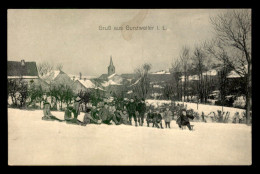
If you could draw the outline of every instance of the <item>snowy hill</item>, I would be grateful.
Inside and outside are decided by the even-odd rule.
[[[63,122],[49,121],[40,120],[43,115],[43,110],[37,110],[31,111],[8,108],[8,161],[9,165],[250,165],[252,157],[251,141],[251,127],[243,124],[198,123],[193,123],[195,131],[180,130],[173,120],[171,124],[171,129],[159,129],[145,126],[140,127],[121,125],[89,125],[85,126],[69,125]],[[52,112],[52,114],[63,120],[64,112]],[[80,113],[78,119],[82,120],[85,113]]]

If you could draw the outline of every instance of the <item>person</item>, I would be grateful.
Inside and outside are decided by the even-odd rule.
[[[108,106],[108,104],[106,103],[104,103],[104,108],[102,108],[99,112],[100,117],[102,121],[102,123],[110,125],[112,124],[110,123],[113,118],[113,116],[110,112]]]
[[[191,127],[189,120],[189,118],[194,119],[194,117],[190,115],[187,114],[186,109],[182,109],[181,112],[180,116],[177,118],[176,123],[178,124],[179,128],[182,128],[182,126],[186,126],[190,129],[188,130],[192,130]]]
[[[101,120],[100,115],[99,117],[99,112],[96,106],[97,105],[93,105],[91,109],[91,113],[90,111],[91,115],[91,117],[97,120]]]
[[[160,128],[158,124],[160,124],[161,128],[162,129],[163,129],[162,124],[162,117],[159,111],[160,110],[156,110],[156,113],[154,115],[153,122],[155,126],[155,127]]]
[[[136,110],[136,103],[135,103],[133,98],[131,98],[130,101],[127,106],[128,109],[129,119],[130,124],[132,125],[132,117],[133,117],[135,122],[135,126],[137,126],[136,112],[135,114]]]
[[[124,111],[120,112],[121,118],[121,123],[120,121],[121,124],[130,125],[130,122],[128,121],[129,117],[128,119],[129,116],[127,112],[128,111],[124,109],[122,110]]]
[[[60,122],[64,121],[57,118],[51,114],[50,109],[51,106],[49,102],[47,101],[44,102],[43,112],[44,116],[43,115],[42,120],[50,121],[54,121],[55,120]]]
[[[71,115],[73,108],[74,107],[68,106],[65,111],[64,118],[65,121],[70,121],[72,118],[72,113]]]
[[[239,123],[239,112],[237,112],[234,114],[233,123]]]
[[[146,106],[144,98],[143,100],[142,98],[141,102],[138,103],[137,107],[136,111],[137,110],[139,114],[138,118],[139,126],[143,126],[144,119],[144,115],[146,111]]]
[[[167,125],[170,129],[170,123],[172,119],[172,113],[169,109],[169,107],[166,107],[166,111],[164,113],[165,126],[167,129]]]
[[[146,120],[147,122],[147,126],[148,128],[150,123],[155,123],[153,121],[154,115],[152,111],[152,108],[150,108],[148,114],[147,112],[147,117]],[[154,127],[154,124],[153,125]]]
[[[121,123],[121,109],[119,108],[114,111],[114,116],[113,121],[114,121],[116,125],[120,125]]]
[[[205,122],[206,122],[205,117],[204,111],[203,113],[202,111],[201,118],[202,116],[202,121]]]
[[[176,111],[175,112],[174,110],[172,119],[175,120],[175,116],[177,120],[178,115]]]
[[[88,108],[86,111],[86,112],[83,118],[83,122],[82,125],[84,125],[84,126],[88,124],[101,124],[101,120],[99,119],[93,118],[91,114],[91,109]],[[97,118],[99,118],[98,116]]]
[[[78,96],[74,101],[73,106],[72,113],[73,111],[74,119],[73,117],[74,121],[77,121],[77,118],[80,113],[80,104],[81,98]]]

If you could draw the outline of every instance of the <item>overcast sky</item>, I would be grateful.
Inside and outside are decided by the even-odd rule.
[[[54,10],[50,9],[46,10],[40,10],[8,10],[8,60],[14,60],[19,61],[24,58],[27,61],[35,61],[38,63],[45,61],[49,62],[53,64],[62,63],[64,71],[69,74],[77,74],[81,71],[83,75],[91,75],[98,76],[103,73],[107,73],[107,68],[111,55],[118,74],[127,73],[132,73],[134,69],[143,63],[147,62],[152,64],[152,71],[156,71],[169,68],[173,60],[178,56],[182,46],[186,44],[191,47],[195,44],[213,37],[213,30],[209,21],[209,17],[217,14],[224,10],[214,9],[195,9],[147,10],[140,11],[139,9],[123,10],[100,10],[78,9]],[[125,33],[114,30],[99,30],[99,26],[120,26],[123,24],[146,26],[157,26],[166,28],[166,30],[155,30],[137,31]],[[129,35],[132,37],[124,37]]]

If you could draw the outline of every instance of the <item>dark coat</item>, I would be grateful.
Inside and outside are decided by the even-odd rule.
[[[154,121],[158,123],[160,123],[162,121],[162,117],[160,113],[159,114],[155,113],[154,116]]]
[[[145,119],[149,120],[152,120],[154,116],[154,113],[150,112],[147,113],[147,118]]]
[[[136,103],[134,102],[129,102],[127,106],[127,109],[129,113],[135,113],[136,111]]]
[[[136,109],[140,114],[144,114],[146,111],[146,104],[141,102],[139,103],[138,104]]]
[[[189,117],[191,119],[195,119],[193,118],[195,117],[187,114],[185,117],[182,113],[179,118],[176,120],[177,124],[186,125],[190,123],[189,121]]]

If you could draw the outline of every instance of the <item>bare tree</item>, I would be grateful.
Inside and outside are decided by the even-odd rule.
[[[184,77],[184,81],[183,88],[184,86],[183,93],[184,100],[185,102],[185,97],[187,97],[187,93],[188,81],[189,71],[191,67],[191,63],[190,60],[191,62],[190,50],[187,46],[183,46],[183,47],[180,54],[180,59],[179,59],[181,64],[182,70]]]
[[[58,63],[56,66],[56,69],[61,71],[63,68],[63,64],[62,63]]]
[[[49,64],[51,63],[46,62],[42,62],[42,63],[37,64],[37,68],[40,76],[43,76],[47,74],[53,70],[53,65]]]
[[[172,75],[173,75],[173,82],[175,82],[175,85],[177,86],[175,86],[177,98],[179,101],[182,97],[182,93],[181,89],[182,91],[181,75],[182,74],[181,71],[181,65],[179,59],[175,60],[172,64],[172,66],[170,70]]]
[[[133,86],[133,91],[135,94],[139,99],[143,98],[145,99],[147,95],[150,88],[150,80],[148,76],[148,73],[151,68],[151,64],[147,63],[145,63],[140,67],[136,69],[135,70],[136,75],[137,79],[136,83]]]
[[[246,111],[247,123],[249,123],[250,113],[252,102],[251,96],[252,92],[252,77],[251,73],[252,69],[251,48],[251,10],[247,9],[237,10],[228,11],[219,15],[209,18],[214,28],[216,36],[216,40],[208,49],[210,53],[220,60],[226,64],[242,77],[246,78],[247,85],[246,98]]]

